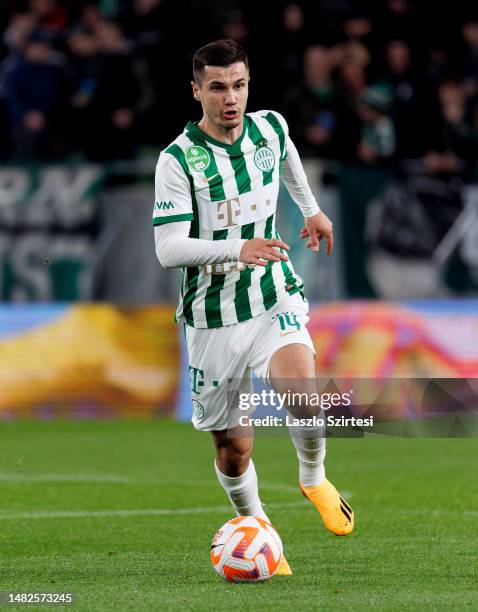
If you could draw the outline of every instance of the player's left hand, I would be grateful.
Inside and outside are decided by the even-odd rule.
[[[304,219],[304,226],[300,233],[300,239],[309,238],[311,239],[306,243],[306,247],[311,249],[315,252],[319,252],[319,242],[323,237],[326,242],[326,251],[327,255],[331,254],[333,250],[333,225],[329,218],[322,212],[317,213],[319,214]]]

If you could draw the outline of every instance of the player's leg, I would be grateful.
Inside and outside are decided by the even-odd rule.
[[[340,495],[334,486],[326,479],[324,464],[326,449],[324,428],[319,426],[290,426],[291,439],[296,449],[299,465],[299,485],[302,492],[317,508],[326,527],[336,535],[347,535],[354,529],[354,515],[350,506]],[[310,348],[304,344],[294,343],[279,348],[271,357],[269,377],[272,387],[280,393],[310,393],[315,391],[315,370],[314,355]],[[317,408],[302,405],[288,408],[295,417],[312,416]]]
[[[269,378],[274,389],[280,393],[310,394],[316,392],[314,352],[304,344],[295,343],[284,346],[276,351],[271,358]],[[289,431],[293,443],[296,449],[299,465],[299,481],[304,486],[316,486],[321,484],[325,478],[324,462],[326,451],[326,442],[323,428],[319,426],[300,426],[290,425]],[[314,416],[318,411],[317,407],[311,407],[301,402],[301,405],[289,405],[289,411],[293,417],[300,418]]]
[[[304,344],[293,343],[285,346],[277,350],[271,357],[269,378],[272,386],[278,393],[285,393],[310,394],[316,392],[314,352]],[[299,481],[304,486],[316,486],[322,483],[325,478],[324,462],[326,451],[326,442],[323,428],[319,426],[300,426],[290,425],[289,431],[293,443],[296,449],[299,465]],[[318,410],[315,406],[311,407],[303,403],[299,405],[289,405],[289,411],[292,416],[299,418],[314,416]]]
[[[251,373],[247,365],[247,353],[233,370],[229,369],[227,378],[228,382],[226,394],[228,421],[227,429],[215,430],[211,431],[216,450],[215,469],[219,481],[229,498],[233,507],[238,515],[251,516],[258,516],[270,522],[263,509],[259,496],[257,476],[252,458],[254,430],[251,426],[242,425],[239,420],[244,413],[237,406],[238,398],[242,395],[249,395],[252,390]],[[229,342],[237,346],[238,339],[235,335],[235,330],[231,330],[231,335],[227,333]],[[243,329],[241,335],[247,334],[247,329]],[[251,327],[246,323],[243,327]],[[223,352],[220,360],[224,359]]]
[[[269,382],[275,390],[282,393],[293,392],[304,394],[316,393],[315,368],[315,351],[312,340],[306,327],[308,320],[308,303],[297,294],[283,299],[270,311],[263,314],[262,327],[253,348],[249,364],[259,378]],[[292,440],[297,452],[299,463],[299,485],[302,492],[318,509],[327,528],[337,535],[346,535],[352,531],[354,522],[353,512],[347,502],[343,500],[335,488],[325,477],[324,461],[325,457],[325,437],[321,427],[298,427],[290,428]],[[293,416],[311,416],[317,408],[306,404],[305,406],[290,406],[289,409]]]
[[[238,515],[249,516],[247,515],[259,516],[269,521],[263,510],[259,497],[257,476],[251,456],[253,446],[252,429],[250,429],[247,438],[245,430],[240,437],[231,436],[228,431],[211,431],[216,449],[215,468],[218,479],[229,498],[233,507]]]
[[[247,328],[255,325],[253,320],[229,327],[214,329],[186,329],[186,341],[188,350],[194,411],[192,421],[196,429],[211,432],[216,448],[215,469],[219,482],[228,496],[237,515],[249,515],[258,516],[270,522],[264,511],[259,497],[257,476],[251,456],[253,445],[252,430],[247,431],[240,423],[241,411],[233,403],[239,394],[251,392],[251,373],[247,365],[251,339],[253,335]],[[288,575],[292,574],[284,557],[276,574]]]
[[[241,393],[249,394],[251,390],[251,380],[250,371],[247,365],[248,347],[247,340],[250,336],[246,328],[251,326],[253,322],[245,322],[240,325],[214,329],[204,329],[186,328],[186,340],[188,351],[193,407],[192,421],[196,429],[211,432],[216,447],[215,470],[219,481],[229,498],[237,514],[242,515],[256,515],[268,520],[264,512],[259,498],[256,472],[251,457],[253,445],[253,430],[239,425],[242,412],[234,403]]]
[[[211,431],[216,449],[215,469],[219,481],[229,498],[233,507],[238,515],[247,516],[258,516],[270,523],[271,521],[264,511],[260,499],[258,489],[258,480],[253,461],[251,457],[253,446],[253,432],[252,428],[241,427],[241,436],[231,436],[229,431]],[[277,575],[293,575],[284,555],[277,571]]]

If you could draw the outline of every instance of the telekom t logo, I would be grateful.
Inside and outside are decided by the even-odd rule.
[[[238,224],[233,222],[233,218],[241,215],[240,199],[237,197],[221,202],[217,202],[218,210],[218,220],[222,220],[226,219],[225,227],[230,227]],[[224,212],[220,212],[222,208]],[[223,208],[224,204],[225,205],[224,210]]]
[[[221,202],[217,202],[217,210],[218,214],[217,217],[219,221],[226,220],[224,227],[228,227],[240,225],[240,223],[235,223],[234,219],[242,214],[241,202],[239,197],[235,197]],[[250,210],[252,213],[256,213],[258,205],[252,202],[249,206],[246,203],[246,210]],[[267,213],[267,208],[271,206],[271,199],[269,198],[265,200],[265,210]],[[263,205],[259,205],[260,210],[263,210]]]
[[[200,394],[199,387],[204,387],[204,371],[198,368],[189,365],[189,371],[191,390],[193,393]]]

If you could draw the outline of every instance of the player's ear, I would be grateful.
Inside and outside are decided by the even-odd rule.
[[[200,91],[199,87],[195,81],[191,81],[193,96],[195,99],[195,100],[199,101],[201,100]]]

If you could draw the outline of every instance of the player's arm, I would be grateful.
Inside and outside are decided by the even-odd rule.
[[[311,190],[298,152],[287,132],[287,125],[283,117],[276,114],[286,135],[285,144],[285,150],[281,160],[282,178],[290,194],[304,216],[304,227],[300,233],[300,239],[309,238],[306,246],[316,252],[319,250],[319,242],[323,237],[326,241],[326,253],[331,254],[333,247],[333,226],[328,217],[321,211]]]
[[[155,227],[155,248],[158,259],[164,268],[188,267],[239,261],[246,263],[263,266],[267,265],[267,261],[288,261],[287,256],[278,251],[279,248],[289,250],[288,245],[279,240],[273,239],[255,238],[250,240],[238,239],[219,240],[215,241],[191,238],[189,236],[191,222],[185,221]]]
[[[259,238],[249,240],[233,239],[213,241],[189,237],[191,222],[194,217],[189,181],[179,163],[174,157],[167,154],[161,156],[156,168],[155,189],[156,198],[153,215],[156,254],[162,266],[166,268],[187,267],[238,261],[263,266],[270,260],[274,261],[287,260],[287,256],[280,252],[279,248],[288,249],[287,245],[280,240]]]

